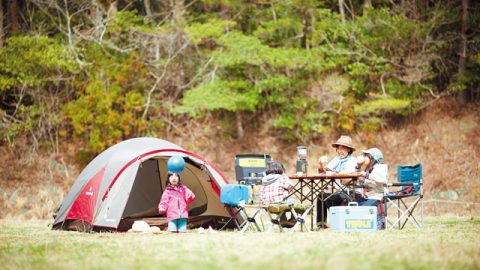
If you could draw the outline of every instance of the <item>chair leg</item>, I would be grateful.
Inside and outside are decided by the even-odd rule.
[[[415,208],[418,203],[419,199],[417,198],[410,206],[409,208],[403,200],[401,200],[401,201],[406,210],[402,216],[402,218],[404,217],[405,219],[402,225],[401,224],[401,229],[403,229],[407,222],[410,220],[411,223],[418,228],[420,228],[420,227],[414,215],[413,216],[413,212]]]
[[[419,196],[408,208],[407,206],[403,201],[402,199],[402,202],[404,205],[406,209],[405,214],[405,220],[401,227],[402,230],[408,221],[410,220],[411,223],[419,229],[422,227],[420,225],[413,214],[413,212],[416,206],[421,199]],[[422,201],[423,203],[423,200]]]
[[[397,219],[394,221],[393,222],[388,220],[388,224],[390,225],[389,229],[393,229],[398,223],[398,229],[402,228],[401,227],[401,218],[405,213],[405,211],[401,209],[401,206],[399,201],[398,199],[396,205],[395,202],[390,199],[386,198],[389,203],[387,204],[387,208],[388,210],[391,206],[392,207],[396,208],[397,212]]]
[[[306,217],[310,212],[313,217],[313,210],[315,206],[315,204],[312,204],[312,205],[308,207],[302,215],[301,217],[303,221],[303,223],[302,224],[307,232],[310,232],[310,230],[307,225],[305,221],[306,219]]]
[[[397,215],[397,220],[400,220],[400,215],[401,217],[400,213],[401,209],[400,211],[400,203],[398,199],[397,202],[397,210],[398,208]],[[401,229],[400,226],[400,221],[399,224],[399,229],[398,227],[399,231]],[[403,210],[402,213],[403,215]]]
[[[388,209],[390,209],[392,207],[397,208],[396,204],[390,199],[388,198],[386,198],[386,204],[385,206],[386,210],[385,210],[387,218],[386,217],[386,222],[388,229],[393,229],[394,225],[394,221],[390,221],[390,219],[388,219]],[[388,226],[389,225],[391,226]]]
[[[398,223],[398,228],[400,231],[401,227],[401,217],[405,214],[404,210],[401,209],[400,200],[402,199],[397,199],[397,203],[393,202],[393,201],[389,199],[387,200],[391,203],[390,206],[387,206],[387,210],[389,207],[393,207],[396,208],[397,212],[397,218],[394,222],[390,222],[389,220],[389,225],[390,223],[392,230]]]
[[[253,219],[253,224],[254,224],[258,232],[261,232],[261,230],[255,218],[256,218],[256,217],[259,213],[261,216],[262,209],[257,209],[256,211],[251,218],[252,221]]]
[[[225,205],[225,207],[227,211],[230,215],[231,216],[230,219],[219,229],[221,230],[225,229],[228,225],[229,224],[233,221],[235,225],[238,230],[241,230],[241,226],[237,220],[237,216],[240,212],[240,210],[238,210],[235,212],[234,213],[233,207]]]
[[[262,208],[258,210],[262,211],[260,213],[260,221],[262,226],[262,230],[265,231],[267,230],[265,230],[265,226],[262,216],[262,212],[263,212],[266,210]]]
[[[392,203],[387,207],[387,209],[391,206],[395,207],[397,210],[397,218],[393,223],[389,221],[388,223],[391,225],[391,228],[395,227],[398,223],[398,228],[399,230],[403,229],[407,222],[410,221],[416,228],[420,228],[422,227],[418,222],[413,213],[414,210],[421,198],[419,197],[409,206],[401,199],[397,199],[397,204],[396,204],[389,199],[387,200]],[[402,208],[402,204],[405,209],[404,211]]]
[[[403,200],[399,200],[399,202],[401,202],[405,208],[406,209],[405,212],[402,212],[401,219],[404,215],[405,217],[405,221],[404,219],[403,224],[401,220],[399,223],[400,229],[403,229],[406,224],[408,221],[409,217],[411,214],[412,213],[408,213],[408,207],[404,201]]]
[[[267,213],[271,222],[269,225],[268,229],[265,231],[270,232],[271,232],[273,228],[274,224],[274,220],[272,215],[267,209],[266,211]]]
[[[424,204],[423,195],[424,194],[420,195],[421,201],[421,226],[423,229],[424,223]]]
[[[300,227],[301,225],[301,224],[299,220],[299,217],[295,210],[294,210],[292,206],[291,210],[290,210],[293,217],[296,221],[296,222],[292,228],[291,227],[289,231],[287,232],[291,233],[294,232],[300,223]]]
[[[304,228],[306,230],[304,231],[310,232],[310,230],[306,224],[305,219],[308,214],[312,211],[315,205],[313,204],[307,208],[301,216],[298,216],[298,215],[292,206],[291,210],[292,214],[297,221],[293,227],[289,230],[289,233],[294,232],[297,228],[299,225],[302,232]]]
[[[280,218],[283,214],[286,211],[281,211],[278,213],[274,213],[275,216],[273,216],[271,212],[266,209],[266,211],[268,214],[271,222],[270,226],[267,231],[268,232],[272,231],[274,226],[277,225],[281,233],[282,231],[283,233],[283,229],[281,225],[280,224]]]
[[[247,214],[246,217],[246,221],[244,225],[242,226],[241,233],[244,233],[247,229],[251,227],[255,230],[259,232],[261,231],[261,230],[256,221],[256,216],[263,210],[261,209],[257,209],[254,214],[250,217]]]

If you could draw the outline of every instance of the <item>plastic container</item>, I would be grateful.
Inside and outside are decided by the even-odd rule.
[[[356,203],[349,203],[349,206],[342,206],[330,207],[330,212],[329,216],[330,224],[330,229],[333,231],[373,231],[377,230],[377,207],[373,206],[360,206]]]

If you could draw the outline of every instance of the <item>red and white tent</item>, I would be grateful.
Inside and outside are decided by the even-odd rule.
[[[183,183],[191,189],[196,195],[195,201],[189,205],[189,224],[217,227],[227,220],[229,215],[220,202],[219,197],[220,187],[228,182],[221,172],[205,159],[170,142],[160,139],[143,137],[127,140],[110,147],[92,160],[80,174],[58,210],[53,225],[53,229],[88,231],[93,230],[121,230],[128,229],[133,220],[158,216],[157,207],[162,193],[165,188],[166,179],[168,171],[167,162],[171,156],[176,155],[182,156],[186,162],[186,167],[180,175]]]

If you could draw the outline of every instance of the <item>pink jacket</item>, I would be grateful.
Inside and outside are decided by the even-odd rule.
[[[162,195],[161,200],[159,206],[159,213],[162,214],[167,213],[167,220],[169,221],[181,218],[188,218],[188,204],[192,202],[195,198],[195,194],[183,184],[174,186],[168,185]]]

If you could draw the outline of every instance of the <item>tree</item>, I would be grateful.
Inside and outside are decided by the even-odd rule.
[[[4,16],[3,1],[0,1],[0,48],[3,47],[4,41],[4,34],[5,36],[4,27]]]
[[[9,5],[10,23],[10,31],[13,33],[15,33],[19,32],[20,28],[19,16],[18,5],[18,1],[16,0],[10,0],[8,1]]]
[[[480,20],[479,3],[463,0],[463,13],[453,1],[373,1],[369,0],[349,1],[340,0],[242,1],[204,0],[135,1],[33,0],[29,1],[8,0],[0,2],[0,15],[7,17],[1,20],[4,40],[0,36],[0,101],[2,133],[9,142],[19,134],[28,134],[35,143],[53,134],[67,136],[75,134],[92,154],[98,152],[108,145],[131,136],[172,134],[172,130],[184,131],[189,124],[200,119],[229,125],[232,135],[242,139],[246,129],[261,127],[290,141],[308,141],[333,128],[339,131],[376,130],[395,118],[414,113],[443,95],[459,92],[449,90],[472,90],[478,83],[480,37],[476,26]],[[49,114],[45,119],[40,115],[48,109]],[[461,43],[454,42],[461,35]]]
[[[462,18],[461,22],[460,41],[459,51],[458,70],[458,75],[461,79],[465,76],[466,66],[468,56],[467,51],[468,38],[467,34],[468,16],[469,0],[462,0]],[[460,104],[465,105],[468,99],[468,89],[462,89],[458,94],[458,100]]]
[[[150,0],[144,0],[144,4],[145,10],[147,17],[152,17],[153,13],[152,15],[151,2]]]

